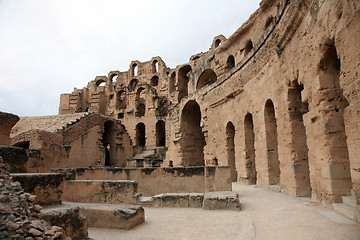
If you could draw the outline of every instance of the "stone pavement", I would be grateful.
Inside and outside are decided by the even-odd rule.
[[[311,198],[297,198],[265,189],[255,186],[242,185],[235,183],[232,188],[239,193],[241,204],[241,211],[209,210],[186,208],[145,208],[146,221],[131,230],[106,229],[94,228],[89,228],[89,236],[97,240],[107,239],[150,240],[198,240],[202,239],[213,240],[225,239],[230,240],[289,240],[323,240],[360,240],[360,225],[316,203],[311,202]]]

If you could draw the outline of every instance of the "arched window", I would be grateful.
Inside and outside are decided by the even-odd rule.
[[[175,90],[175,82],[176,74],[177,73],[173,72],[170,77],[169,90],[170,93],[173,93]]]
[[[227,60],[226,65],[226,69],[227,71],[234,67],[235,65],[235,59],[233,55],[230,55]]]
[[[138,123],[136,126],[136,146],[140,147],[144,147],[146,145],[146,141],[145,124],[143,123]]]
[[[221,40],[219,39],[218,38],[215,42],[215,48],[219,47],[221,44]]]
[[[153,76],[151,79],[151,86],[157,86],[158,85],[159,77],[157,76]]]
[[[248,40],[246,44],[244,49],[245,51],[245,57],[253,48],[253,44],[251,40]]]
[[[138,80],[136,79],[134,79],[130,81],[129,85],[129,89],[130,91],[134,91],[136,89],[138,82]]]
[[[123,90],[119,91],[116,95],[116,106],[117,110],[124,109],[126,108],[126,94],[125,90]]]
[[[178,97],[178,101],[180,102],[182,98],[188,96],[188,90],[189,74],[192,69],[191,70],[191,66],[187,65],[180,68],[178,74],[178,92],[179,90]]]
[[[140,117],[145,116],[146,104],[146,100],[144,94],[145,96],[145,89],[141,87],[137,90],[136,99],[136,111],[135,113],[136,117]]]
[[[267,29],[272,22],[273,20],[273,16],[270,16],[267,20],[265,24],[265,29]]]
[[[131,68],[131,75],[133,76],[137,76],[138,74],[138,67],[136,63],[134,63]]]
[[[228,122],[226,128],[226,146],[227,152],[228,166],[230,167],[230,171],[232,182],[236,182],[237,180],[237,174],[235,162],[235,146],[234,142],[235,134],[235,128],[232,122]]]
[[[199,89],[206,85],[212,84],[213,83],[217,80],[217,76],[215,72],[211,69],[206,69],[200,76],[197,85],[196,89],[198,90]]]
[[[152,73],[154,73],[158,72],[158,61],[156,60],[154,60],[152,64]]]
[[[164,147],[165,145],[166,140],[165,123],[163,120],[159,120],[156,124],[156,146],[160,146]]]

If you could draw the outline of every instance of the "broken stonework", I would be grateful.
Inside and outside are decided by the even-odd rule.
[[[34,205],[33,202],[35,198],[30,193],[25,193],[18,182],[13,182],[11,177],[5,169],[5,167],[1,157],[0,158],[0,235],[0,239],[6,240],[15,239],[47,239],[58,240],[71,239],[65,235],[62,228],[51,226],[51,224],[41,219],[42,215],[40,212],[41,207]]]

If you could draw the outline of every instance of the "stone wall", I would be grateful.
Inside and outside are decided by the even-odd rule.
[[[200,193],[214,191],[231,191],[231,186],[230,171],[229,167],[186,167],[184,168],[79,168],[75,170],[76,174],[71,177],[77,180],[133,180],[138,182],[137,192],[141,192],[143,196],[152,196],[157,194],[170,192],[175,193],[183,193],[196,192]]]
[[[10,133],[13,126],[19,121],[19,117],[16,115],[14,115],[9,113],[1,112],[0,110],[0,145],[4,145],[9,146],[11,143]]]

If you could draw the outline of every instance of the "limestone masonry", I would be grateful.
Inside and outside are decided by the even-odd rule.
[[[154,57],[148,62],[131,61],[127,72],[111,71],[103,76],[97,76],[85,87],[60,96],[59,116],[24,117],[12,128],[18,118],[0,113],[1,128],[0,133],[0,144],[26,148],[27,160],[15,166],[3,156],[7,169],[24,169],[16,172],[38,173],[55,172],[63,174],[66,180],[63,185],[63,201],[82,202],[79,190],[90,189],[92,202],[103,202],[164,206],[175,205],[188,206],[191,196],[199,198],[197,205],[213,209],[217,206],[232,206],[230,202],[221,203],[222,199],[231,199],[239,210],[238,197],[231,193],[231,182],[236,181],[248,184],[255,184],[294,196],[307,196],[327,206],[344,202],[348,198],[353,200],[353,219],[360,220],[360,0],[263,0],[258,10],[236,31],[227,39],[221,35],[215,37],[208,51],[195,54],[185,63],[171,70],[160,57]],[[210,202],[210,195],[215,197],[215,202]]]

